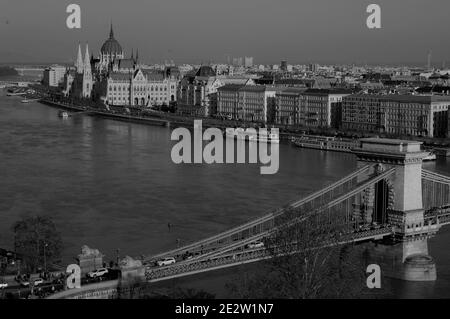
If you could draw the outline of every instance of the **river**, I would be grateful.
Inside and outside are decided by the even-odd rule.
[[[106,255],[106,260],[115,260],[118,248],[121,255],[139,256],[157,253],[225,230],[262,215],[266,211],[319,189],[354,170],[356,166],[356,158],[350,154],[301,149],[288,145],[280,145],[280,169],[276,175],[260,175],[260,164],[217,164],[211,165],[185,164],[175,165],[170,156],[173,143],[170,139],[171,130],[167,128],[128,123],[82,115],[76,115],[66,119],[59,118],[57,109],[37,103],[22,104],[19,97],[5,97],[5,91],[0,91],[0,247],[13,248],[12,226],[21,216],[36,215],[51,215],[62,235],[64,244],[63,258],[65,262],[72,262],[84,244],[98,249]],[[450,241],[450,231],[448,227],[441,230],[438,236],[429,241],[430,254],[435,258],[438,270],[438,280],[426,297],[450,297],[450,256],[448,248]],[[436,170],[450,175],[450,160],[440,159],[436,162],[425,164],[427,169]]]

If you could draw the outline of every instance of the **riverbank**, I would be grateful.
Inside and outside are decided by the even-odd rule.
[[[207,128],[212,127],[221,129],[223,130],[230,127],[252,127],[252,126],[234,121],[219,120],[207,118],[202,118],[184,117],[166,113],[151,114],[140,110],[131,110],[127,107],[122,109],[128,109],[130,113],[136,112],[136,115],[130,114],[118,113],[118,111],[110,110],[100,110],[96,108],[85,106],[79,106],[68,103],[55,101],[48,99],[41,99],[39,102],[43,104],[62,109],[75,112],[79,114],[84,113],[88,115],[112,119],[120,121],[143,124],[169,127],[173,128],[180,127],[194,128],[194,120],[202,120],[202,127]],[[293,135],[288,133],[280,133],[280,138],[289,142]]]
[[[170,121],[161,119],[135,116],[130,115],[118,114],[105,111],[96,110],[91,108],[53,101],[45,99],[41,99],[39,102],[43,104],[62,109],[76,112],[79,114],[84,113],[87,115],[98,116],[100,117],[135,123],[139,123],[160,126],[170,126]]]

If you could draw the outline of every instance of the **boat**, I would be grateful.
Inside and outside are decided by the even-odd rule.
[[[225,133],[226,137],[231,138],[235,138],[239,140],[246,140],[250,142],[276,143],[280,142],[278,134],[271,132],[265,129],[254,129],[232,128],[226,128]]]
[[[260,130],[255,137],[255,135],[253,135],[249,137],[249,141],[258,142],[268,143],[272,143],[276,144],[280,143],[279,136],[278,134],[270,132],[266,130]]]
[[[9,92],[11,93],[7,93],[7,96],[11,97],[12,96],[19,96],[24,95],[27,93],[25,92]]]
[[[353,149],[361,147],[361,142],[357,139],[348,139],[332,137],[322,136],[307,135],[303,135],[299,137],[292,137],[291,142],[298,147],[315,149],[328,151],[347,152],[347,153],[352,152]]]
[[[435,161],[436,159],[436,154],[432,152],[429,152],[427,156],[423,158],[423,161]]]
[[[59,111],[58,114],[59,117],[65,119],[69,117],[69,116],[68,112],[64,111]]]
[[[40,100],[38,99],[31,99],[26,98],[20,102],[23,103],[27,103],[36,102]]]

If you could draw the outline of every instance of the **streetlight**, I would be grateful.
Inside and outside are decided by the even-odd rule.
[[[44,276],[47,272],[47,268],[46,259],[46,247],[48,247],[48,244],[44,242]]]

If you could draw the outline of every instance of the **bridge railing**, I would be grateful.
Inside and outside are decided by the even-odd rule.
[[[177,264],[161,268],[147,269],[146,274],[147,281],[154,281],[165,280],[177,277],[184,276],[220,268],[230,267],[251,262],[254,262],[287,254],[293,254],[299,251],[299,246],[295,243],[291,243],[290,252],[287,253],[286,247],[277,250],[277,248],[270,250],[264,248],[253,250],[230,252],[224,255],[204,260],[183,264]],[[337,241],[324,242],[321,246],[323,248],[353,242],[363,241],[373,238],[377,238],[387,236],[393,234],[392,227],[382,227],[384,228],[363,231],[345,235]]]
[[[450,184],[450,177],[445,175],[434,172],[428,170],[422,169],[422,177],[429,180],[443,183]]]
[[[450,177],[445,176],[437,173],[425,170],[422,170],[422,183],[423,205],[426,210],[430,209],[434,207],[440,207],[450,203]]]

